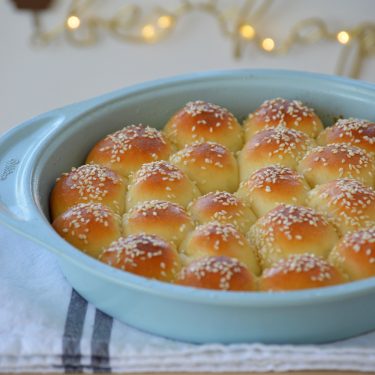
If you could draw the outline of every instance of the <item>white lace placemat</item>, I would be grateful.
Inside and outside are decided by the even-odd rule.
[[[218,344],[198,345],[177,342],[147,334],[114,320],[89,304],[68,285],[59,269],[55,257],[31,242],[0,226],[0,372],[24,371],[47,372],[97,372],[101,371],[124,372],[147,372],[176,371],[186,372],[211,371],[220,372],[310,370],[330,370],[375,371],[375,332],[348,340],[325,345],[307,346],[288,346],[253,344],[222,345]]]

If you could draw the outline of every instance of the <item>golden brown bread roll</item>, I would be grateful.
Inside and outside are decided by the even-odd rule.
[[[356,179],[369,186],[373,186],[375,175],[375,161],[372,156],[360,148],[343,143],[337,143],[324,146],[319,146],[309,151],[299,163],[297,170],[301,173],[312,187],[331,181],[335,179],[344,177]]]
[[[185,236],[194,229],[193,221],[181,205],[165,201],[154,200],[143,202],[137,205],[124,215],[123,222],[124,234],[128,235],[141,233],[154,234],[167,241],[173,242],[177,248]]]
[[[306,207],[281,204],[259,219],[251,228],[249,232],[249,237],[256,245],[263,269],[271,266],[281,259],[285,259],[292,254],[310,253],[326,258],[338,240],[338,236],[334,228],[323,216],[312,209]]]
[[[191,180],[195,181],[202,194],[218,190],[225,190],[229,192],[233,192],[238,189],[239,179],[239,175],[237,162],[233,154],[225,147],[217,143],[211,142],[206,142],[202,143],[198,143],[187,146],[170,157],[170,162],[180,168]]]
[[[323,287],[336,285],[346,281],[337,269],[325,260],[313,254],[304,253],[291,255],[286,259],[282,259],[270,268],[265,269],[259,281],[259,288],[263,291],[279,291],[298,290]]]
[[[213,221],[232,224],[239,230],[244,233],[247,233],[251,225],[255,223],[256,219],[255,215],[246,204],[234,195],[224,191],[219,191],[215,192],[212,192],[200,197],[191,204],[188,209],[193,219],[200,224],[204,224]]]
[[[201,194],[193,182],[177,167],[165,161],[158,161],[145,164],[136,172],[130,176],[130,182],[128,189],[126,204],[128,210],[137,204],[149,200],[161,200],[173,202],[185,207],[194,199]]]
[[[189,259],[197,259],[206,256],[226,256],[235,258],[244,263],[256,276],[260,271],[255,252],[254,250],[246,238],[245,235],[238,231],[234,225],[230,224],[221,224],[217,222],[209,222],[209,223],[201,225],[195,228],[195,230],[189,234],[182,243],[181,248],[182,253]]]
[[[125,237],[121,237],[113,243],[101,253],[99,258],[101,261],[114,267],[137,275],[168,282],[174,281],[180,269],[180,262],[179,257],[173,245],[154,235],[140,234],[136,234]]]
[[[94,257],[98,257],[101,251],[113,241],[121,236],[121,217],[104,205],[97,203],[79,203],[66,211],[60,215],[54,220],[52,225],[58,234],[72,245],[86,253]]]
[[[259,217],[263,216],[269,211],[282,203],[298,205],[304,205],[307,197],[307,194],[310,189],[304,178],[295,171],[289,168],[278,165],[271,165],[257,170],[245,181],[241,182],[240,187],[236,195],[249,204],[255,214]]]
[[[315,145],[314,141],[304,133],[281,126],[274,128],[270,128],[257,133],[248,141],[240,152],[238,158],[240,173],[240,180],[244,181],[257,169],[273,164],[279,164],[296,170],[298,163],[306,153],[310,149]]]
[[[220,143],[232,151],[237,151],[243,146],[243,133],[242,128],[232,113],[230,113],[227,109],[211,103],[199,100],[188,103],[181,109],[169,120],[164,129],[166,136],[180,149],[190,143],[210,141]]]
[[[349,179],[339,179],[317,186],[309,192],[308,197],[307,204],[319,212],[323,214],[335,225],[339,232],[343,235],[348,232],[355,231],[367,227],[375,226],[375,191],[371,188],[364,185],[357,180]]]
[[[87,158],[86,162],[100,164],[104,165],[114,170],[120,174],[127,177],[130,173],[138,170],[142,164],[159,160],[167,160],[172,152],[172,148],[168,141],[164,138],[161,132],[154,128],[140,124],[128,126],[112,134],[110,134],[96,144],[90,152]]]
[[[316,138],[323,128],[322,122],[312,109],[304,105],[301,101],[295,100],[290,100],[282,98],[276,98],[274,99],[267,100],[254,112],[249,114],[248,118],[244,122],[245,139],[248,140],[256,133],[267,128],[272,128],[280,125],[303,132],[312,138]]]
[[[340,119],[332,126],[327,128],[318,135],[317,142],[320,145],[326,145],[332,143],[347,143],[357,147],[359,147],[370,153],[375,154],[375,123],[364,120],[352,118],[347,119]]]
[[[121,214],[124,212],[125,204],[126,180],[115,172],[103,166],[97,165],[83,165],[77,168],[72,168],[71,172],[63,174],[57,181],[52,191],[50,199],[50,208],[52,220],[69,208],[79,203],[95,202],[105,204],[117,213]]]
[[[338,243],[330,254],[329,259],[332,263],[352,280],[358,280],[375,276],[375,225],[372,228],[364,229],[354,232],[346,234]]]
[[[248,291],[255,290],[255,278],[243,263],[239,262],[237,259],[221,256],[217,257],[214,256],[197,259],[181,270],[177,280],[177,284],[198,288],[231,291]]]

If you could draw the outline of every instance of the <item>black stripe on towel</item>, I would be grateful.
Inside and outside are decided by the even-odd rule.
[[[109,316],[96,308],[94,327],[91,344],[91,365],[94,373],[98,373],[103,372],[107,373],[111,372],[110,363],[109,350],[109,346],[113,322],[113,319]]]
[[[83,372],[83,367],[81,363],[80,343],[81,339],[86,315],[88,304],[86,300],[82,297],[72,288],[72,292],[67,314],[63,337],[63,346],[62,363],[66,373],[79,372]]]

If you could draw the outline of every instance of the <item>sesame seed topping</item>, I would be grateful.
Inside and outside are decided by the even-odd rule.
[[[68,234],[72,236],[77,236],[81,240],[85,242],[87,239],[87,235],[89,231],[88,227],[82,234],[81,232],[83,228],[88,226],[90,223],[94,222],[102,224],[105,228],[109,226],[109,221],[111,217],[118,217],[117,214],[113,213],[110,209],[103,205],[99,203],[94,203],[91,202],[87,203],[80,203],[72,207],[63,214],[64,222],[64,226],[61,232]],[[77,233],[78,230],[80,233]]]
[[[165,148],[166,143],[160,131],[154,128],[140,124],[137,125],[133,125],[127,126],[116,132],[107,136],[104,140],[110,142],[110,144],[99,149],[99,151],[109,151],[111,154],[111,163],[117,163],[121,162],[122,155],[126,154],[130,150],[132,149],[134,145],[141,144],[146,141],[153,141],[154,146],[152,152],[151,150],[150,155],[154,160],[159,157],[155,149],[160,151]]]
[[[185,176],[182,171],[175,166],[165,161],[156,161],[152,162],[143,164],[141,168],[135,173],[133,182],[137,183],[148,180],[150,177],[157,176],[163,181],[174,182],[179,181],[185,178]]]
[[[149,201],[145,201],[137,204],[135,207],[131,208],[129,212],[130,216],[139,215],[146,217],[151,216],[157,217],[166,213],[180,216],[188,218],[188,216],[183,207],[175,203],[170,202],[166,201],[156,200],[151,200]]]
[[[225,108],[218,105],[207,102],[201,100],[192,101],[187,103],[183,109],[183,111],[190,115],[191,117],[195,117],[202,114],[213,114],[215,118],[219,119],[223,119],[226,117],[233,117],[229,111]],[[202,123],[205,125],[208,123]]]
[[[91,200],[100,200],[106,197],[109,192],[105,187],[112,185],[117,185],[121,183],[121,178],[113,171],[103,166],[94,164],[81,165],[79,168],[72,168],[71,172],[62,174],[68,179],[70,185],[70,189],[77,191],[79,196],[84,199]]]
[[[375,226],[371,228],[363,229],[354,232],[348,233],[342,238],[341,243],[341,248],[343,248],[350,251],[351,250],[356,253],[363,252],[367,257],[369,263],[374,263],[373,259],[375,259],[372,254],[375,254]]]
[[[277,127],[266,129],[255,134],[253,138],[250,139],[247,144],[247,149],[254,149],[255,152],[257,148],[267,145],[271,145],[273,150],[269,151],[270,158],[274,155],[279,156],[281,160],[285,155],[289,155],[298,160],[302,158],[308,150],[312,148],[313,146],[312,140],[305,134],[296,130],[287,128],[281,125],[277,126]]]
[[[201,280],[208,278],[213,274],[219,274],[219,284],[218,286],[220,290],[229,290],[231,285],[231,281],[236,274],[239,274],[244,271],[245,267],[241,262],[233,258],[221,256],[219,257],[204,257],[197,260],[191,263],[181,271],[180,278],[182,280],[186,279],[189,275],[193,275],[196,279]]]
[[[259,248],[263,248],[264,252],[270,251],[268,249],[273,249],[272,251],[277,252],[275,245],[276,233],[282,233],[289,240],[295,240],[299,241],[303,239],[302,233],[296,233],[295,226],[302,223],[309,227],[329,226],[329,224],[322,215],[313,210],[313,209],[301,206],[296,206],[284,204],[281,204],[259,219],[253,230],[257,239]]]
[[[279,260],[275,265],[270,268],[264,270],[263,275],[266,278],[274,276],[278,274],[298,273],[300,274],[307,273],[311,273],[310,279],[313,281],[323,282],[332,278],[332,268],[327,261],[324,260],[324,259],[309,253],[305,253],[303,254],[298,254],[290,255],[288,258]]]
[[[362,172],[360,171],[369,169],[369,173],[373,174],[373,161],[370,155],[360,148],[344,143],[337,143],[333,144],[330,144],[326,146],[319,146],[310,150],[305,156],[303,162],[307,162],[309,165],[314,164],[319,164],[325,167],[332,165],[334,166],[338,163],[343,164],[338,169],[340,177],[344,177],[344,172],[347,177],[355,178]]]
[[[183,165],[196,164],[196,163],[201,164],[203,160],[203,165],[201,165],[201,169],[206,169],[207,166],[219,168],[224,168],[223,158],[228,158],[231,154],[229,150],[224,146],[220,144],[213,142],[198,142],[187,146],[183,149],[171,156],[171,162],[177,164],[182,163]]]
[[[263,120],[266,128],[275,126],[276,125],[290,126],[291,125],[297,128],[301,127],[302,121],[308,119],[310,120],[309,124],[314,132],[318,131],[317,123],[315,120],[315,114],[313,109],[308,107],[298,100],[289,100],[280,97],[264,101],[258,109],[253,113],[249,115],[249,118],[257,117]]]
[[[161,258],[160,267],[160,271],[164,270],[166,266],[162,260],[163,258],[163,254],[171,248],[167,242],[156,236],[143,233],[125,237],[121,237],[115,241],[101,254],[101,258],[107,253],[115,253],[116,257],[116,264],[123,263],[128,264],[132,267],[136,268],[149,259],[159,257]]]
[[[250,176],[248,180],[241,182],[240,188],[246,188],[248,192],[252,192],[256,189],[263,189],[267,192],[271,192],[275,185],[286,183],[291,183],[292,185],[299,184],[303,184],[303,177],[295,171],[290,168],[279,165],[271,165],[257,170]],[[278,188],[275,186],[276,190]]]

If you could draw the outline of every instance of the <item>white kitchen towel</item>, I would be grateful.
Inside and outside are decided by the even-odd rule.
[[[114,320],[89,304],[68,285],[60,271],[54,256],[31,242],[17,235],[0,225],[0,372],[147,372],[175,371],[188,372],[211,371],[220,372],[310,370],[325,370],[329,369],[363,371],[375,371],[375,332],[369,334],[332,344],[303,346],[248,344],[224,345],[219,344],[197,345],[178,342],[154,336],[137,330]]]

